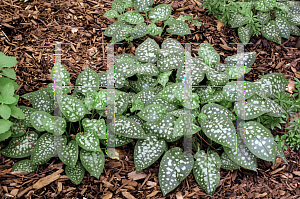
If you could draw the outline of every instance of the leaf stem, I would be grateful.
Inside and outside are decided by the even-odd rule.
[[[221,155],[215,148],[204,139],[201,137],[199,133],[196,134],[207,144],[211,147],[220,155]]]

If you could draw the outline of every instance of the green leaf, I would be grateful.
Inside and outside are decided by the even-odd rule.
[[[166,29],[167,32],[173,35],[186,35],[191,34],[190,28],[189,28],[188,24],[187,24],[183,21],[179,20],[175,20],[173,21],[168,24],[169,26],[170,27]]]
[[[102,150],[100,148],[99,139],[95,130],[89,128],[84,130],[84,135],[83,135],[80,133],[79,132],[76,136],[76,141],[79,146],[88,151],[98,151]]]
[[[271,19],[270,14],[271,13],[267,12],[258,11],[257,14],[257,18],[260,24],[263,25],[270,21]]]
[[[193,167],[194,161],[193,156],[189,153],[183,153],[181,148],[177,147],[176,147],[167,151],[163,157],[160,163],[159,172],[159,182],[163,196],[175,189],[190,173]]]
[[[18,62],[16,59],[16,57],[8,56],[7,57],[4,53],[0,52],[0,60],[1,60],[0,64],[0,68],[5,67],[11,67],[15,66]]]
[[[243,15],[240,14],[236,14],[233,19],[232,23],[230,24],[231,26],[231,28],[237,28],[246,24],[246,21]]]
[[[139,65],[136,69],[138,75],[144,75],[155,76],[159,74],[159,70],[158,69],[154,64],[150,63],[147,63]]]
[[[17,119],[22,119],[20,120],[25,119],[25,116],[21,109],[18,107],[12,106],[14,105],[9,105],[9,106],[11,110],[11,116]]]
[[[182,115],[176,120],[173,132],[173,136],[176,137],[186,135],[192,135],[200,131],[201,129],[200,127],[192,123],[193,118],[194,119],[192,115]],[[190,129],[191,127],[190,131],[187,131],[186,123],[186,119],[191,126]]]
[[[265,6],[267,6],[271,11],[276,5],[276,0],[264,0],[264,2]]]
[[[165,87],[166,84],[169,80],[169,76],[171,75],[172,71],[166,71],[168,72],[161,73],[158,77],[157,79],[158,83],[159,83]]]
[[[114,36],[116,31],[123,28],[125,26],[124,22],[120,21],[117,21],[115,22],[107,27],[108,28],[104,31],[103,35],[108,37],[112,37]]]
[[[32,100],[32,107],[38,111],[44,111],[50,113],[53,111],[54,103],[54,102],[49,96],[42,93],[37,93]]]
[[[250,68],[243,66],[238,66],[232,65],[234,66],[231,66],[224,71],[224,73],[228,74],[230,80],[231,79],[238,79],[245,76],[243,75],[246,74],[252,70],[252,68]]]
[[[96,133],[97,137],[100,139],[106,139],[107,135],[106,134],[106,127],[107,129],[104,119],[98,119],[100,120],[92,119],[84,118],[82,121],[82,125],[84,129],[93,129]]]
[[[134,121],[128,118],[122,118],[120,117],[115,119],[114,128],[115,133],[122,136],[130,138],[141,139],[145,139],[146,137],[146,135],[144,131],[140,125]]]
[[[158,84],[157,79],[151,76],[144,75],[140,75],[139,77],[138,75],[138,80],[136,86],[139,89],[137,90],[142,90],[147,89],[151,87],[155,87]]]
[[[159,70],[161,73],[166,72],[168,72],[173,69],[177,69],[181,67],[183,67],[184,63],[184,57],[178,54],[174,54],[176,53],[168,55],[162,59],[161,59],[157,61],[157,66]]]
[[[264,92],[266,96],[270,97],[274,97],[274,94],[277,95],[280,93],[285,92],[285,89],[289,82],[286,79],[281,73],[272,73],[270,74],[264,75],[261,79],[255,82],[260,87],[259,91],[260,90]]]
[[[225,72],[221,73],[215,73],[217,72],[213,69],[209,70],[207,70],[206,73],[207,79],[210,80],[211,84],[214,85],[224,85],[227,83],[230,78],[229,79],[229,74]]]
[[[149,62],[154,63],[158,60],[159,54],[159,47],[157,43],[153,39],[147,38],[143,43],[138,46],[135,52],[135,55],[138,60],[142,62]]]
[[[72,96],[68,95],[62,97],[62,112],[65,117],[71,122],[75,122],[81,120],[85,115],[85,108],[82,101]]]
[[[201,23],[197,20],[192,20],[192,22],[195,26],[200,27],[201,25]]]
[[[70,81],[70,75],[66,69],[65,66],[61,65],[60,66],[54,65],[54,66],[51,71],[50,76],[53,81],[54,81],[55,76],[57,78],[55,79],[60,79],[62,81],[62,85],[68,85],[68,84]],[[58,72],[60,69],[60,73]]]
[[[267,6],[266,2],[265,1],[265,0],[261,1],[256,1],[255,4],[255,9],[260,11],[265,12],[266,12],[271,10],[273,10],[268,7],[272,5]]]
[[[172,6],[169,4],[160,4],[158,5],[152,9],[151,10],[149,13],[149,19],[153,22],[158,22],[160,20],[164,21],[168,19],[170,17],[172,10]]]
[[[144,18],[139,12],[135,11],[128,11],[124,14],[123,14],[125,21],[131,24],[139,24],[144,22]]]
[[[105,162],[105,158],[103,153],[101,150],[96,152],[87,151],[83,149],[80,152],[80,159],[84,168],[93,176],[99,179],[104,167]]]
[[[257,159],[249,150],[246,146],[244,141],[241,137],[239,133],[237,133],[237,143],[235,148],[233,148],[223,147],[225,153],[231,161],[232,161],[238,165],[251,170],[256,171]]]
[[[244,101],[244,100],[249,98],[254,95],[257,89],[258,89],[256,84],[252,82],[246,81],[234,81],[230,82],[226,83],[226,84],[225,88],[224,86],[222,92],[226,100],[231,101]],[[239,97],[241,94],[242,92],[243,98],[244,99],[238,99],[238,95]],[[240,95],[237,94],[240,93]],[[239,82],[241,83],[238,83]]]
[[[7,105],[0,105],[0,115],[3,119],[7,120],[10,116],[11,114],[11,110],[9,106]]]
[[[170,38],[168,38],[164,40],[161,46],[163,50],[164,49],[171,49],[173,48],[181,50],[184,52],[184,49],[182,45],[177,40]]]
[[[185,86],[184,85],[183,83],[176,83],[165,87],[157,96],[158,96],[167,101],[174,104],[178,104],[180,103],[178,99],[176,99],[174,92],[176,90],[181,89]]]
[[[264,37],[269,40],[279,44],[281,44],[281,36],[279,28],[276,22],[277,21],[272,20],[270,21],[266,24],[263,27],[262,25],[261,31]]]
[[[180,101],[180,105],[186,107],[184,108],[192,109],[196,109],[198,108],[200,103],[199,98],[199,97],[196,93],[192,93],[191,99],[186,97],[187,94],[185,93],[190,91],[186,90],[188,91],[185,91],[185,88],[180,88],[182,89],[174,90],[173,93],[177,99],[178,100]]]
[[[37,167],[37,165],[33,165],[32,161],[27,159],[19,161],[18,162],[14,164],[12,168],[12,172],[19,171],[21,171],[27,173],[34,173],[36,171]]]
[[[145,109],[139,112],[137,115],[141,118],[146,121],[153,122],[158,120],[159,118],[167,113],[167,109],[162,105],[158,104],[152,104],[150,105],[145,107]]]
[[[1,75],[3,75],[12,79],[18,79],[16,78],[16,74],[14,70],[15,69],[2,69],[2,71]]]
[[[115,145],[113,146],[118,147],[131,143],[129,142],[132,142],[132,140],[133,139],[129,138],[115,134],[115,137],[112,136],[107,138],[108,139],[110,139],[110,143],[113,143],[113,141]],[[107,141],[106,139],[104,140],[105,139],[100,139],[100,142],[104,145],[106,146],[107,145]]]
[[[71,167],[67,165],[65,169],[65,172],[67,176],[68,176],[71,181],[78,185],[79,184],[81,183],[83,179],[85,174],[85,170],[80,161],[77,161],[77,162],[74,168]]]
[[[121,14],[122,13],[124,12],[125,8],[123,4],[123,0],[113,0],[112,5],[112,10],[117,11]]]
[[[146,23],[141,23],[137,25],[133,28],[132,38],[135,39],[140,38],[146,35],[147,33],[147,27]]]
[[[233,113],[229,111],[229,110],[222,106],[218,104],[213,103],[209,103],[209,104],[204,105],[201,110],[201,112],[202,112],[207,115],[208,119],[211,120],[213,115],[216,114],[220,113],[224,115],[231,121],[235,120],[236,118],[233,114]]]
[[[166,141],[162,139],[159,139],[157,136],[153,135],[147,135],[147,138],[144,140],[138,140],[135,146],[134,153],[134,163],[136,170],[136,172],[138,172],[149,167],[150,166],[159,159],[164,152],[167,145]]]
[[[52,116],[48,113],[43,111],[36,111],[32,113],[31,113],[30,117],[30,121],[32,125],[36,130],[42,132],[40,131],[45,131],[45,128],[43,126],[42,120],[46,118],[50,117]]]
[[[130,107],[130,111],[133,112],[139,110],[144,110],[144,103],[142,101],[138,100],[137,100],[133,102],[132,107],[131,109]]]
[[[95,95],[93,103],[93,108],[97,110],[105,110],[107,105],[107,90],[105,89],[103,89],[101,90],[95,94]]]
[[[30,119],[30,115],[34,112],[36,111],[36,110],[30,107],[24,106],[20,106],[17,108],[20,108],[24,114],[25,115],[25,119],[24,120],[25,124],[29,127],[32,127]]]
[[[242,43],[246,44],[249,43],[251,35],[253,34],[251,34],[251,30],[250,28],[246,26],[244,27],[245,26],[240,26],[238,29],[238,34],[240,39]]]
[[[264,108],[254,105],[248,102],[240,101],[235,103],[235,107],[237,111],[236,113],[238,117],[239,117],[246,120],[250,120],[258,117],[268,112],[268,110]],[[244,119],[243,117],[244,115]]]
[[[149,11],[152,7],[153,3],[153,0],[133,0],[133,4],[134,8],[136,11],[145,13]]]
[[[165,100],[160,97],[154,97],[150,99],[150,101],[149,99],[145,105],[146,106],[148,106],[152,104],[158,104],[162,105],[166,108],[168,112],[172,111],[176,109],[178,109],[178,107],[176,105],[172,104]]]
[[[300,36],[300,30],[297,26],[293,25],[290,25],[291,32],[289,33],[292,35],[296,36]]]
[[[50,97],[49,92],[48,94],[47,88],[44,88],[40,89],[36,91],[27,93],[22,95],[21,97],[29,101],[33,101],[36,96],[41,94],[48,95],[48,97]]]
[[[276,157],[276,143],[269,129],[268,129],[258,122],[251,121],[246,123],[245,123],[244,127],[241,128],[245,129],[245,133],[241,129],[240,134],[242,138],[245,142],[245,144],[250,151],[256,156],[261,159],[268,161],[273,161]]]
[[[3,88],[1,92],[2,101],[4,101],[7,99],[5,98],[13,97],[14,93],[14,87],[12,83],[7,83],[9,84],[6,84]]]
[[[203,190],[204,189],[207,194],[212,195],[214,194],[215,190],[219,184],[220,178],[220,174],[219,170],[221,166],[221,161],[219,155],[214,151],[210,151],[206,154],[204,150],[202,150],[193,155],[196,160],[193,167],[193,173],[196,181],[200,186]]]
[[[199,84],[204,78],[205,72],[205,70],[208,66],[204,63],[197,60],[199,59],[192,59],[191,62],[192,60],[191,66],[190,64],[192,74],[191,79],[192,77],[192,85],[199,85]],[[184,83],[185,79],[185,68],[188,66],[181,66],[177,71],[176,78],[181,80],[182,83]]]
[[[130,77],[136,74],[136,68],[138,68],[136,63],[132,61],[126,60],[122,61],[118,61],[117,65],[116,63],[115,66],[115,71],[117,71],[121,72],[124,76],[125,77]]]
[[[240,66],[244,66],[248,68],[252,68],[250,67],[254,64],[256,57],[257,53],[255,52],[243,52],[245,53],[240,53],[230,56],[226,57],[225,60],[225,64],[231,65],[235,65],[234,66],[238,64],[237,62],[240,61]],[[237,79],[236,77],[235,79]]]
[[[226,116],[220,113],[216,113],[218,114],[210,114],[210,117],[208,121],[204,120],[199,121],[202,129],[206,136],[216,142],[224,146],[226,146],[230,148],[234,148],[235,147],[236,139],[236,133],[235,128],[231,120]]]
[[[68,166],[74,168],[77,162],[78,158],[78,145],[75,140],[71,140],[68,144],[69,145],[62,145],[62,146],[58,148],[58,155],[61,161]]]
[[[279,29],[280,35],[280,36],[284,38],[289,39],[291,30],[290,25],[285,18],[281,17],[277,17],[275,20],[277,24],[277,28]]]
[[[204,63],[211,67],[215,67],[216,64],[219,63],[220,59],[220,57],[216,51],[211,44],[207,43],[202,43],[201,45],[200,43],[200,48],[198,50],[198,55],[203,58]]]
[[[55,91],[54,87],[54,83],[50,83],[49,85],[48,83],[47,90],[50,95],[51,99],[54,99],[54,95]],[[67,95],[72,89],[72,87],[70,86],[66,86],[60,87],[60,85],[57,86],[62,89],[62,95]]]
[[[11,137],[12,133],[10,130],[8,131],[4,132],[6,133],[1,133],[0,136],[0,142],[5,140]]]
[[[104,16],[108,17],[109,18],[118,18],[119,16],[118,12],[114,10],[109,10],[105,12]]]
[[[276,149],[276,156],[280,157],[280,159],[281,157],[283,161],[288,164],[288,163],[286,159],[285,155],[281,147],[280,148],[280,143],[279,143],[275,146],[277,146]]]
[[[146,30],[146,34],[155,35],[160,35],[162,33],[163,29],[164,28],[159,27],[158,28],[154,22],[148,25]]]
[[[8,120],[2,119],[0,119],[0,126],[1,126],[0,130],[0,134],[4,133],[10,129],[10,127],[14,124]]]
[[[55,135],[61,135],[66,131],[66,127],[67,125],[65,119],[61,117],[57,116],[51,116],[42,120],[42,122],[43,126],[46,131],[51,133]]]
[[[26,133],[22,136],[14,138],[11,139],[7,147],[0,151],[0,153],[7,157],[14,158],[22,158],[30,156],[33,150],[36,146],[36,141],[38,138],[38,134],[32,131],[28,131],[28,137]]]
[[[155,89],[153,88],[147,88],[149,89],[144,89],[144,90],[138,93],[134,96],[132,100],[134,101],[139,100],[143,102],[145,104],[152,98],[156,96]]]
[[[220,156],[221,164],[221,168],[228,170],[235,170],[240,168],[240,166],[238,165],[230,159],[229,158],[226,154],[227,153],[222,153],[221,158]]]
[[[289,24],[294,25],[300,26],[300,14],[293,14],[292,17],[287,19],[289,23]]]
[[[14,90],[16,90],[20,87],[19,86],[15,81],[5,77],[1,77],[0,80],[0,92],[2,92],[4,86],[9,83],[12,83],[14,87]]]
[[[82,72],[78,77],[76,80],[76,85],[80,87],[77,87],[74,89],[80,92],[84,95],[85,95],[92,92],[98,91],[99,88],[97,86],[99,82],[98,74],[96,72],[89,68],[88,68]]]
[[[133,4],[132,0],[122,0],[125,10],[126,9],[133,6]]]

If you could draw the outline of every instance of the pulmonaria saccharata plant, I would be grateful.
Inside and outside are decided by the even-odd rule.
[[[300,36],[300,30],[298,26],[300,26],[300,1],[272,0],[248,0],[243,2],[232,0],[227,1],[219,0],[215,1],[205,0],[201,0],[203,8],[207,9],[208,12],[213,14],[218,19],[227,24],[232,28],[238,28],[238,36],[243,43],[249,43],[251,36],[255,35],[258,36],[261,34],[267,39],[276,43],[281,44],[282,38],[289,39],[290,35]]]
[[[177,19],[170,16],[172,11],[171,4],[160,4],[152,8],[154,0],[114,0],[112,4],[112,10],[108,10],[104,15],[109,18],[114,18],[119,19],[112,24],[105,30],[104,35],[108,37],[112,37],[112,44],[124,40],[129,41],[129,42],[135,39],[140,38],[148,34],[153,35],[157,35],[161,36],[164,29],[167,26],[166,32],[173,35],[183,35],[192,34],[188,25],[185,21],[192,22],[196,26],[201,26],[200,22],[189,15],[185,16],[181,16]],[[160,27],[155,24],[160,21],[164,21],[164,26]],[[132,7],[136,10],[124,12],[128,7]],[[145,13],[146,17],[146,23],[144,17],[144,16],[140,13]]]
[[[277,156],[285,159],[282,149],[274,141],[271,131],[258,122],[256,118],[262,115],[270,115],[274,117],[280,117],[282,108],[273,100],[275,94],[284,91],[288,82],[280,73],[273,73],[266,75],[257,82],[244,82],[244,90],[236,85],[236,79],[243,77],[245,73],[249,72],[256,57],[256,52],[245,52],[244,66],[236,66],[242,54],[237,54],[226,58],[224,63],[219,63],[221,57],[209,43],[202,43],[198,51],[199,56],[195,58],[185,51],[182,45],[174,39],[167,38],[160,47],[153,39],[149,38],[136,48],[135,54],[122,54],[115,57],[115,123],[114,130],[116,135],[115,140],[116,147],[130,143],[133,139],[137,139],[134,150],[134,162],[137,172],[149,167],[162,157],[159,168],[159,183],[164,196],[173,190],[192,172],[198,184],[209,194],[213,194],[220,181],[220,168],[232,170],[241,167],[255,171],[257,158],[274,162]],[[53,85],[49,84],[47,88],[21,96],[33,102],[33,108],[24,107],[25,118],[22,122],[27,123],[31,130],[29,134],[33,147],[27,140],[27,136],[20,130],[15,132],[16,136],[1,153],[6,156],[23,157],[31,156],[30,160],[22,161],[15,166],[13,170],[25,170],[32,173],[37,166],[45,163],[53,156],[58,153],[61,160],[66,165],[66,173],[74,183],[80,183],[86,170],[93,176],[99,178],[104,166],[104,157],[99,143],[106,145],[107,130],[112,125],[105,126],[107,99],[107,89],[87,88],[77,88],[70,96],[68,87],[62,93],[62,109],[61,132],[53,131],[54,121],[58,119],[53,116],[53,110],[41,104],[53,104]],[[217,152],[196,144],[192,151],[194,155],[188,151],[184,152],[180,146],[169,148],[174,145],[175,141],[183,141],[184,134],[196,141],[200,135],[218,148],[223,148],[223,153]],[[107,72],[97,73],[88,68],[79,75],[76,84],[85,85],[93,85],[97,83],[103,86],[107,85]],[[184,93],[185,89],[185,57],[190,57],[192,74],[192,85],[199,85],[208,84],[207,88],[194,87],[192,91],[191,107],[186,106]],[[82,132],[70,137],[70,130],[73,124],[78,122]],[[54,135],[62,135],[60,139],[62,147],[56,152],[53,142]],[[245,125],[235,126],[237,117],[242,117],[242,109],[245,109]],[[66,84],[70,81],[68,71],[62,66],[61,77]],[[237,97],[237,92],[245,92],[246,106]],[[185,120],[190,120],[190,131],[186,131]],[[188,107],[192,114],[185,115]]]

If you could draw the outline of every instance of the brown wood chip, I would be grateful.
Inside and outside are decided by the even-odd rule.
[[[130,199],[137,199],[133,196],[128,192],[122,192],[122,194],[125,198]]]
[[[134,180],[136,180],[143,179],[147,177],[147,175],[141,171],[137,173],[135,172],[137,171],[133,171],[130,173],[128,173],[128,177]]]
[[[160,192],[156,190],[157,191],[153,191],[151,194],[147,195],[146,194],[146,198],[150,198],[153,197],[158,193]]]
[[[105,194],[102,198],[103,199],[111,199],[113,195],[111,192],[109,192]]]

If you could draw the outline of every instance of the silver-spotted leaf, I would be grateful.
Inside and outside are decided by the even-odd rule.
[[[109,10],[105,12],[104,16],[108,17],[109,18],[115,18],[119,17],[119,15],[117,11],[115,10]]]
[[[290,28],[291,32],[290,33],[291,35],[300,36],[300,30],[297,26],[293,25],[290,25]]]
[[[135,39],[140,38],[146,35],[147,33],[147,27],[146,23],[139,23],[141,24],[137,24],[133,29],[132,38]]]
[[[106,139],[107,135],[106,134],[106,127],[107,129],[104,119],[98,119],[100,120],[92,119],[84,118],[82,121],[82,125],[84,129],[93,129],[96,133],[97,137],[100,139]]]
[[[229,79],[238,79],[244,77],[244,74],[246,74],[252,70],[252,68],[250,68],[243,66],[237,66],[233,65],[229,67],[223,72],[228,74]]]
[[[56,135],[61,135],[65,132],[67,124],[66,123],[65,119],[61,117],[57,116],[50,116],[52,117],[48,117],[42,120],[42,123],[45,130],[46,131]]]
[[[271,13],[267,12],[258,11],[257,14],[257,19],[258,19],[260,24],[263,25],[267,23],[269,20],[270,22],[271,16],[270,18],[270,14]]]
[[[92,129],[88,128],[84,130],[84,135],[83,135],[80,133],[79,132],[76,136],[76,141],[79,146],[86,150],[91,151],[100,151],[101,149],[100,150],[99,138],[97,137],[97,133]]]
[[[224,86],[222,92],[226,100],[231,101],[244,101],[244,100],[249,98],[254,95],[257,89],[257,85],[252,82],[246,81],[240,81],[242,82],[237,81],[234,81],[230,82],[226,83],[226,84],[225,88]],[[244,98],[240,99],[237,97],[240,96],[243,95],[243,97]],[[239,92],[239,96],[238,94]]]
[[[99,179],[104,167],[105,162],[105,158],[103,153],[102,150],[96,152],[88,151],[87,151],[83,149],[80,152],[80,159],[83,166],[90,174],[98,179]]]
[[[14,123],[13,124],[10,128],[11,133],[10,137],[19,137],[25,134],[28,127],[25,121],[24,120],[20,120],[20,123],[19,120],[10,120]]]
[[[157,96],[158,96],[167,101],[173,104],[180,104],[180,102],[175,96],[174,91],[180,89],[184,88],[184,84],[182,83],[175,83],[165,87]]]
[[[157,43],[153,39],[147,38],[143,43],[138,46],[135,52],[135,55],[138,60],[142,62],[147,62],[154,63],[158,60],[159,54],[159,47]]]
[[[172,71],[166,71],[168,72],[161,73],[158,77],[157,79],[158,83],[159,83],[165,87],[166,84],[169,80],[170,74],[171,76]]]
[[[206,72],[207,79],[210,80],[211,84],[214,85],[225,85],[228,81],[230,78],[228,73],[224,72],[220,73],[215,73],[217,72],[212,69],[211,70]]]
[[[252,68],[250,67],[254,64],[256,57],[257,52],[243,52],[245,53],[240,53],[230,56],[226,57],[225,59],[225,63],[229,65],[235,65],[239,64],[240,66],[244,66],[248,68]]]
[[[229,111],[229,110],[222,106],[218,104],[213,103],[209,103],[209,104],[204,105],[201,110],[201,112],[202,112],[207,115],[208,119],[212,119],[211,118],[213,114],[217,114],[220,113],[224,115],[230,120],[231,120],[231,121],[236,119],[236,118],[233,114],[233,113]]]
[[[161,35],[161,34],[163,30],[161,27],[156,26],[156,24],[154,23],[152,23],[148,25],[146,30],[146,34],[155,35]]]
[[[71,181],[78,185],[79,184],[81,183],[83,179],[85,174],[85,170],[80,161],[78,160],[74,168],[67,165],[65,169],[65,172],[67,176],[68,176]]]
[[[233,19],[233,20],[230,25],[231,25],[231,28],[237,28],[246,24],[246,22],[245,17],[241,14],[235,14],[234,18]]]
[[[247,102],[241,101],[237,101],[239,102],[235,102],[235,109],[237,110],[236,113],[239,118],[246,120],[250,120],[258,117],[268,112],[268,110],[264,108],[254,105],[246,101]]]
[[[115,134],[114,140],[112,136],[107,138],[108,139],[111,141],[112,144],[114,141],[114,146],[117,147],[119,147],[127,144],[133,141],[131,140],[133,139],[129,138]],[[105,139],[100,139],[100,142],[104,145],[106,146],[107,144],[107,140]]]
[[[46,118],[50,117],[52,116],[48,113],[43,111],[36,111],[32,113],[31,112],[30,119],[31,123],[34,128],[38,131],[45,131],[44,127],[43,126],[42,120]]]
[[[61,80],[62,85],[68,85],[68,84],[70,81],[70,75],[66,69],[65,66],[61,65],[54,65],[54,66],[51,71],[50,76],[53,81],[56,81]]]
[[[137,110],[144,110],[144,103],[142,101],[138,100],[137,100],[133,102],[132,107],[131,109],[130,107],[130,111],[133,112]]]
[[[144,18],[139,12],[135,11],[127,11],[127,12],[123,14],[125,21],[131,24],[139,24],[144,22]]]
[[[123,0],[113,0],[112,5],[112,10],[118,11],[120,14],[125,10],[125,8],[123,4]]]
[[[275,20],[277,24],[277,28],[279,29],[280,35],[282,37],[286,39],[289,39],[291,30],[290,25],[286,19],[282,17],[277,17]]]
[[[278,44],[281,44],[281,34],[279,29],[275,20],[272,20],[270,21],[266,24],[263,26],[262,25],[261,32],[262,34],[265,38]]]
[[[152,7],[153,3],[153,0],[133,0],[133,4],[134,8],[136,11],[145,13],[149,11]]]
[[[147,89],[146,89],[138,93],[133,97],[133,101],[139,100],[143,102],[145,105],[147,102],[147,101],[156,96],[156,93],[154,88],[149,88]]]
[[[25,117],[25,119],[23,120],[25,124],[29,127],[32,127],[30,120],[30,117],[31,113],[35,112],[36,110],[30,107],[22,106],[18,106],[22,111],[24,113]]]
[[[164,40],[161,46],[163,50],[164,49],[170,49],[175,48],[180,50],[184,52],[184,49],[182,45],[177,40],[170,38],[168,38]]]
[[[186,35],[191,34],[190,27],[189,29],[188,23],[187,25],[184,21],[178,20],[174,20],[168,24],[169,26],[170,27],[166,29],[167,32],[173,35]]]
[[[160,20],[164,21],[168,19],[171,14],[172,10],[172,8],[171,4],[160,4],[158,5],[152,9],[151,10],[149,13],[149,19],[153,22],[158,22]]]
[[[250,28],[246,26],[242,26],[238,28],[238,35],[242,43],[246,44],[249,43],[251,35],[253,35],[250,33],[252,33]]]
[[[150,63],[147,63],[139,65],[136,69],[138,75],[146,75],[155,76],[159,74],[159,70],[158,69],[154,64]]]
[[[76,122],[80,120],[85,116],[86,112],[86,110],[82,101],[72,96],[68,95],[62,97],[62,112],[65,117],[71,122]]]
[[[285,92],[285,89],[289,82],[286,79],[281,73],[272,73],[270,74],[264,75],[262,78],[255,82],[255,83],[259,85],[260,89],[258,89],[262,91],[267,95],[265,96],[273,97],[275,93],[277,95],[280,93]]]
[[[233,170],[238,169],[241,167],[235,163],[230,159],[229,158],[226,154],[227,153],[222,153],[222,154],[220,158],[221,162],[221,168],[229,170]]]
[[[123,29],[121,28],[125,26],[124,22],[120,21],[117,21],[115,22],[107,27],[108,28],[104,31],[103,35],[107,36],[108,37],[113,37],[115,34],[116,30]]]
[[[12,168],[12,172],[19,171],[21,171],[27,173],[32,173],[36,171],[37,167],[37,165],[33,165],[31,160],[26,159],[24,160],[18,161],[18,162],[14,164]]]
[[[200,127],[196,125],[192,122],[194,118],[192,115],[182,115],[176,120],[173,132],[173,136],[176,137],[186,135],[192,135],[200,131],[201,129]],[[188,124],[190,128],[188,130],[188,126],[185,124]]]
[[[74,89],[80,92],[85,95],[92,92],[98,91],[99,88],[97,86],[99,82],[99,78],[97,73],[93,70],[89,68],[88,68],[83,71],[83,72],[79,74],[78,78],[76,80],[76,85],[77,87]]]
[[[116,100],[115,102],[114,113],[117,115],[122,115],[127,109],[128,105],[129,97],[128,93],[123,92]]]
[[[177,69],[183,66],[184,64],[184,57],[178,54],[174,54],[176,53],[168,55],[162,59],[161,59],[157,61],[157,66],[160,72],[165,72],[169,71],[173,69]]]
[[[120,118],[116,118],[114,124],[114,129],[115,133],[125,137],[139,139],[145,139],[146,135],[144,131],[140,125],[134,121],[128,118],[124,118],[118,117]]]
[[[31,154],[31,159],[34,165],[40,162],[44,162],[48,160],[52,157],[56,155],[56,148],[54,144],[54,135],[50,133],[46,133],[39,137],[38,139]]]
[[[61,161],[65,164],[73,168],[74,168],[77,162],[78,158],[78,145],[75,140],[71,140],[68,144],[69,145],[62,145],[62,146],[58,148],[58,155]]]
[[[48,96],[50,95],[46,95],[44,94],[40,93],[36,95],[35,95],[34,99],[32,101],[32,106],[35,110],[40,111],[44,111],[50,113],[53,111],[53,107],[54,101]]]
[[[93,103],[93,108],[97,110],[105,110],[107,105],[107,89],[103,89],[101,90],[95,94],[95,95]]]
[[[139,117],[148,122],[154,122],[158,120],[162,116],[166,114],[167,113],[167,109],[162,105],[158,104],[152,104],[150,105],[145,107],[145,109],[141,111],[137,114]]]
[[[156,96],[154,97],[147,101],[148,102],[144,105],[147,106],[148,106],[152,104],[160,104],[164,106],[167,110],[169,112],[174,110],[178,108],[178,106],[174,105],[158,96]]]

